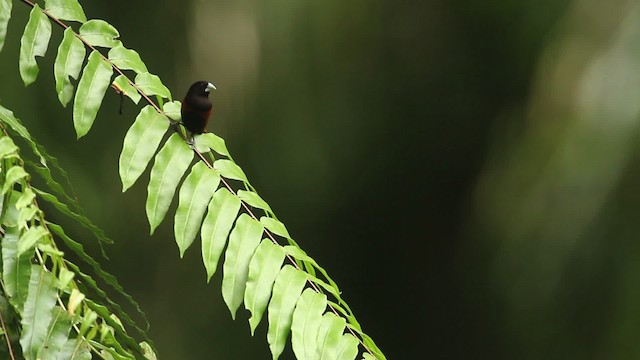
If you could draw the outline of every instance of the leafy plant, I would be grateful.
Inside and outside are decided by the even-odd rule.
[[[360,354],[363,359],[386,359],[371,338],[364,333],[336,284],[322,267],[301,249],[267,203],[261,198],[241,168],[233,159],[222,138],[212,133],[195,136],[195,147],[188,144],[180,119],[180,102],[173,100],[170,92],[158,76],[151,74],[137,52],[124,46],[116,29],[104,20],[88,20],[77,0],[46,0],[43,8],[28,0],[20,0],[32,9],[21,40],[19,70],[25,85],[33,84],[40,71],[35,57],[45,56],[50,41],[52,21],[65,30],[55,58],[54,75],[59,102],[66,107],[73,97],[73,123],[78,139],[89,132],[109,87],[137,104],[143,99],[145,103],[125,136],[119,162],[119,172],[124,192],[133,185],[153,160],[147,191],[146,211],[151,234],[164,219],[177,192],[178,206],[173,221],[175,238],[181,257],[192,246],[199,231],[202,256],[208,279],[215,274],[224,251],[222,296],[233,318],[242,304],[252,314],[249,323],[252,335],[267,311],[268,319],[267,340],[274,360],[281,355],[290,332],[293,351],[298,359],[354,359]],[[155,358],[152,343],[141,328],[95,281],[94,277],[119,293],[139,311],[139,307],[111,275],[102,270],[99,263],[85,252],[82,244],[71,239],[60,226],[47,221],[37,201],[48,202],[59,211],[90,230],[102,244],[112,242],[83,213],[75,198],[57,179],[68,181],[66,173],[7,108],[0,107],[0,147],[2,200],[2,293],[0,299],[0,319],[11,359],[21,351],[25,359],[89,359],[93,353],[104,359]],[[0,0],[0,51],[4,42],[12,5],[12,0]],[[92,269],[93,278],[66,258],[60,248],[61,243]],[[48,191],[34,187],[24,166],[47,181]],[[26,147],[37,160],[32,161],[19,156]],[[138,343],[125,329],[132,329],[142,341]],[[18,148],[13,137],[24,139],[25,146]],[[64,20],[81,24],[76,30]],[[76,89],[70,79],[78,79]]]

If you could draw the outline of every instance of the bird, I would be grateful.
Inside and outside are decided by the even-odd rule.
[[[205,81],[195,81],[190,87],[182,101],[181,112],[182,123],[190,134],[190,138],[189,142],[193,144],[195,135],[203,133],[207,131],[207,126],[212,110],[212,103],[208,97],[210,92],[216,88],[211,82]]]

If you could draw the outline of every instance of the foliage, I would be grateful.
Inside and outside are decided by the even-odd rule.
[[[233,318],[242,303],[251,314],[249,321],[252,335],[266,311],[268,315],[267,339],[274,359],[280,357],[290,331],[293,351],[299,359],[355,359],[361,351],[363,358],[385,358],[372,339],[363,332],[337,286],[324,269],[300,248],[269,206],[258,194],[239,165],[232,159],[223,139],[212,133],[196,136],[194,146],[189,146],[180,121],[180,101],[173,101],[170,91],[157,75],[151,74],[137,52],[123,46],[118,30],[102,19],[88,20],[77,0],[46,0],[43,8],[27,0],[22,0],[33,8],[21,40],[20,73],[25,85],[33,84],[39,73],[36,57],[45,56],[51,35],[51,20],[65,29],[54,64],[54,76],[59,100],[64,107],[73,99],[73,123],[78,138],[89,133],[109,86],[137,104],[142,98],[146,103],[125,136],[119,163],[119,172],[124,192],[134,184],[152,161],[146,206],[151,234],[165,218],[177,190],[178,205],[173,221],[175,238],[181,257],[193,245],[199,231],[203,261],[209,280],[215,272],[224,251],[222,294]],[[67,175],[36,141],[9,110],[0,107],[3,135],[0,141],[2,200],[2,230],[3,290],[0,314],[9,321],[3,328],[10,350],[21,351],[26,359],[64,358],[85,359],[95,354],[104,359],[156,358],[146,334],[97,283],[95,277],[122,295],[139,311],[139,306],[124,291],[113,276],[103,271],[98,262],[86,253],[82,245],[69,237],[59,225],[48,222],[36,201],[43,200],[91,231],[101,243],[112,242],[83,213],[76,201],[52,174],[67,181]],[[11,6],[11,0],[0,1],[0,28],[0,47],[4,42]],[[64,257],[60,243],[93,269],[93,277]],[[22,159],[19,147],[11,140],[16,136],[22,138],[40,164]],[[47,182],[49,192],[32,186],[25,164]],[[133,329],[143,342],[137,343],[125,328]],[[81,23],[77,31],[62,20]],[[71,79],[79,79],[75,92]],[[18,332],[20,347],[14,344]]]

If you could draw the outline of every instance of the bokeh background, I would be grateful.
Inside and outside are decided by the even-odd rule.
[[[620,0],[450,1],[443,0],[135,1],[84,2],[88,18],[103,18],[118,28],[125,45],[138,51],[152,72],[158,74],[178,99],[195,79],[215,82],[213,131],[225,138],[233,156],[299,243],[333,275],[361,323],[390,359],[628,359],[640,357],[640,194],[637,183],[640,178],[640,2]],[[162,359],[269,359],[264,323],[251,339],[245,311],[233,322],[221,299],[219,272],[208,285],[198,251],[190,249],[181,261],[167,220],[150,238],[144,212],[147,174],[123,195],[116,168],[122,140],[138,109],[128,101],[122,116],[118,114],[118,96],[109,92],[91,133],[76,142],[69,108],[63,109],[57,101],[51,67],[62,32],[56,28],[37,83],[24,89],[18,74],[19,37],[30,9],[15,1],[6,47],[0,55],[0,104],[13,110],[69,172],[76,191],[89,216],[115,240],[105,265],[139,301],[151,322],[150,332]],[[70,223],[67,231],[90,245],[94,241]],[[51,211],[53,220],[65,221]]]

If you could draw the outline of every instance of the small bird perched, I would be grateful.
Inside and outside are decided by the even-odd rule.
[[[201,134],[205,132],[212,109],[212,103],[208,97],[209,93],[217,88],[212,83],[205,81],[198,81],[192,84],[183,100],[181,109],[182,123],[192,136],[190,142],[193,143],[195,134]]]

